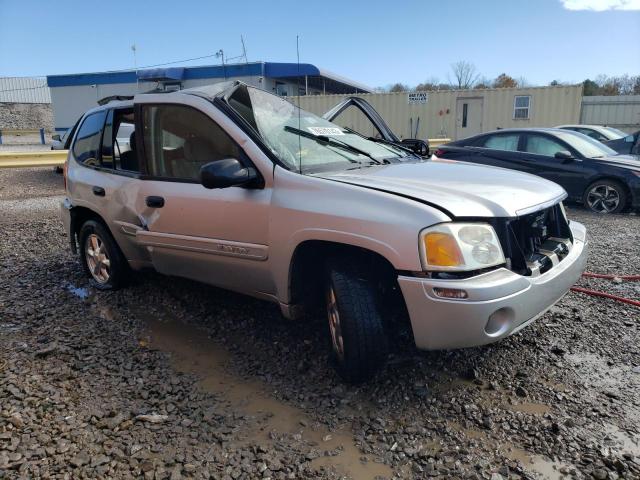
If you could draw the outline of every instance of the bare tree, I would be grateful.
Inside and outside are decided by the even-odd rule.
[[[475,84],[478,79],[479,75],[475,66],[469,62],[461,60],[451,65],[452,72],[455,78],[454,87],[458,89],[469,89]]]

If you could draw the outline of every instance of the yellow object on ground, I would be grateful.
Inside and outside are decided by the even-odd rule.
[[[0,168],[23,168],[40,167],[63,166],[68,154],[68,150],[52,150],[50,151],[16,152],[0,152]]]

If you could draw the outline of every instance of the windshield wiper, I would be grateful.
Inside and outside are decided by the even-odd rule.
[[[355,134],[367,140],[377,143],[388,145],[415,155],[414,151],[408,147],[403,146],[391,141],[387,140],[383,138],[379,138],[366,136],[348,127],[342,127],[350,133]],[[390,150],[393,153],[401,157],[397,152]]]
[[[349,144],[349,143],[341,141],[332,137],[321,135],[316,135],[306,131],[290,126],[286,126],[283,128],[287,131],[315,141],[322,144],[328,144],[348,151],[354,153],[368,157],[376,164],[381,164],[381,162],[367,152]],[[354,160],[353,163],[361,163]]]

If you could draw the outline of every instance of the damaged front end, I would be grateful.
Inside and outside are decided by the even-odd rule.
[[[558,203],[550,207],[538,211],[514,218],[493,219],[494,227],[501,243],[506,261],[506,267],[510,270],[521,275],[534,277],[543,274],[561,262],[571,251],[574,241],[572,233],[562,203]]]

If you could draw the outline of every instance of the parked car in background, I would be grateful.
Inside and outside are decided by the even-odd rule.
[[[537,175],[557,183],[567,191],[570,200],[580,202],[596,213],[619,213],[627,207],[640,208],[640,160],[632,156],[621,155],[603,144],[583,134],[563,129],[543,128],[526,129],[507,129],[486,133],[449,143],[439,147],[435,153],[437,157],[512,169]]]
[[[616,140],[627,136],[627,133],[612,127],[593,125],[563,125],[554,128],[559,128],[578,132],[586,135],[600,142],[605,143],[612,140]]]
[[[617,152],[621,154],[629,154],[633,155],[640,156],[640,131],[638,131],[633,134],[629,134],[622,138],[617,139],[606,142],[605,144]]]
[[[67,140],[72,129],[68,128],[62,135],[58,134],[52,135],[51,150],[62,150],[65,148],[65,144]]]
[[[129,279],[131,270],[152,268],[161,273],[193,279],[274,302],[286,317],[302,319],[322,305],[326,313],[328,340],[338,371],[346,380],[356,382],[370,377],[386,361],[388,338],[407,313],[417,347],[428,350],[469,347],[493,343],[525,327],[558,301],[581,275],[586,263],[587,245],[585,227],[567,218],[561,201],[567,196],[560,186],[537,177],[478,165],[433,162],[383,139],[370,140],[297,107],[282,98],[238,81],[162,94],[138,94],[133,101],[111,101],[86,113],[74,137],[65,168],[66,197],[60,210],[71,244],[92,284],[99,289],[117,289]],[[128,150],[119,149],[121,125],[133,126]]]

